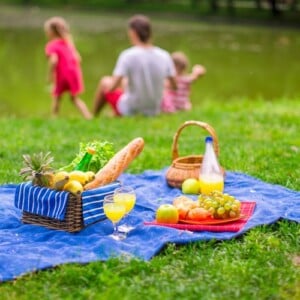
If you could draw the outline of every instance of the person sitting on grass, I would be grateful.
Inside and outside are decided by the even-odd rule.
[[[94,116],[100,112],[107,102],[110,104],[114,111],[115,115],[124,116],[136,114],[149,115],[156,115],[160,113],[160,108],[165,78],[168,79],[172,88],[176,88],[175,77],[175,69],[171,58],[168,52],[160,48],[153,45],[151,41],[151,35],[152,33],[150,21],[146,16],[140,15],[135,15],[129,20],[128,27],[128,36],[133,46],[123,51],[119,56],[112,77],[106,76],[100,80],[95,96],[94,103]]]
[[[86,119],[91,119],[92,116],[84,102],[78,96],[83,90],[83,82],[81,68],[80,66],[81,58],[72,40],[68,25],[64,19],[60,17],[52,17],[45,22],[44,27],[45,33],[49,41],[46,45],[45,52],[49,63],[48,80],[53,84],[52,99],[53,99],[52,106],[52,113],[54,117],[58,115],[61,97],[64,92],[68,92],[71,96],[71,100],[81,113]]]
[[[166,81],[165,90],[163,95],[163,99],[161,107],[162,111],[166,113],[173,113],[177,111],[184,110],[184,111],[192,109],[192,105],[190,99],[190,90],[191,84],[206,73],[206,69],[200,65],[194,65],[190,74],[187,74],[188,64],[189,64],[188,59],[183,52],[174,52],[171,56],[174,62],[176,70],[176,80],[177,88],[175,91]]]

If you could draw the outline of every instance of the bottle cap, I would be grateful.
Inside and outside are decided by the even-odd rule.
[[[206,144],[208,142],[213,142],[213,138],[211,136],[207,136],[205,140]]]
[[[91,147],[88,147],[86,151],[90,154],[94,155],[93,154],[97,151],[93,148]]]

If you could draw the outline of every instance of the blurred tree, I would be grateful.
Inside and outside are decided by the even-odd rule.
[[[217,12],[219,7],[218,4],[218,0],[210,0],[210,3],[211,9],[213,12]]]
[[[297,0],[288,0],[288,1],[290,5],[290,10],[292,11],[296,11],[297,9]]]
[[[154,7],[160,7],[156,4],[163,4],[166,8],[170,7],[170,10],[178,9],[180,3],[183,7],[189,7],[193,10],[198,10],[204,1],[205,0],[150,0],[152,1],[146,0],[0,0],[0,2],[13,3],[19,3],[25,5],[31,5],[38,4],[36,5],[54,4],[69,5],[67,4],[81,5],[95,7],[99,6],[100,8],[102,3],[103,4],[108,7],[111,5],[111,7],[124,7],[124,4],[130,6],[134,6],[139,7],[140,4],[143,8],[143,4],[155,3]],[[254,0],[255,5],[258,10],[265,9],[265,4],[266,2],[273,16],[278,16],[282,11],[279,5],[284,5],[286,9],[294,12],[295,11],[299,10],[298,6],[299,0]],[[227,8],[229,14],[235,14],[235,6],[239,7],[240,2],[242,4],[246,2],[250,3],[251,0],[243,0],[239,0],[239,2],[234,2],[234,0],[207,0],[205,7],[208,6],[212,13],[217,13],[220,7],[224,5],[225,1]]]
[[[280,13],[280,11],[278,7],[278,3],[277,0],[269,0],[270,6],[271,4],[271,9],[273,16],[278,16]]]
[[[230,14],[234,14],[235,13],[234,4],[234,0],[227,0],[227,10],[228,10]],[[210,5],[211,9],[213,12],[217,12],[219,8],[219,5],[218,0],[210,0]]]
[[[193,8],[197,8],[200,1],[201,0],[190,0],[191,6]]]
[[[227,7],[228,11],[230,14],[234,14],[235,12],[234,4],[234,0],[227,0]]]
[[[261,0],[255,0],[256,8],[259,10],[263,9],[262,8]]]

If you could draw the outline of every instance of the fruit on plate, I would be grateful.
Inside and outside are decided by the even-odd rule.
[[[174,197],[173,204],[173,205],[177,207],[182,205],[186,203],[190,203],[195,202],[192,199],[186,196],[179,196],[175,198]]]
[[[70,171],[69,176],[70,180],[74,180],[80,182],[83,186],[89,182],[89,178],[86,172],[81,171],[77,170],[75,170],[71,172]]]
[[[185,196],[178,196],[180,197],[176,197],[173,201],[173,205],[178,209],[179,217],[179,219],[186,219],[186,217],[190,209],[197,207],[199,207],[199,203],[195,201],[192,200],[192,199]]]
[[[180,220],[184,220],[201,221],[210,217],[210,215],[209,211],[203,208],[200,208],[199,202],[185,196],[179,196],[173,200],[173,205],[178,209],[179,217]]]
[[[179,218],[178,210],[177,209],[174,205],[170,204],[163,204],[161,205],[160,205],[156,212],[156,220],[158,223],[162,223],[175,224],[178,222]]]
[[[187,220],[198,221],[204,220],[210,217],[210,212],[205,209],[200,207],[196,207],[191,209],[190,209],[187,214],[186,218]]]
[[[50,166],[54,159],[53,158],[50,152],[45,153],[41,152],[39,153],[35,153],[31,155],[27,154],[23,155],[23,167],[20,171],[20,175],[26,180],[31,180],[33,185],[36,185],[44,187],[49,187],[52,185],[53,175],[53,170],[51,166]]]
[[[214,191],[207,195],[201,195],[198,197],[200,206],[201,207],[209,211],[214,218],[219,219],[223,219],[239,217],[240,215],[241,202],[236,199],[232,196],[228,194],[223,194],[222,192],[218,191]]]
[[[200,184],[199,180],[198,180],[194,178],[189,178],[185,180],[184,180],[182,184],[182,192],[185,194],[199,194],[200,192]]]
[[[80,195],[83,191],[83,187],[81,183],[76,180],[69,180],[68,182],[63,188],[64,191],[67,191],[75,195]]]

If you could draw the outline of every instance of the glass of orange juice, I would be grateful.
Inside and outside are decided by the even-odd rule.
[[[124,216],[126,212],[126,208],[123,204],[115,202],[114,200],[114,196],[115,195],[112,194],[105,196],[103,206],[104,212],[107,217],[113,224],[114,231],[113,232],[110,236],[116,240],[120,240],[124,238],[124,234],[123,236],[118,229],[118,223]]]
[[[117,188],[114,192],[114,202],[125,206],[126,211],[125,215],[127,216],[134,206],[136,201],[136,195],[134,189],[129,186],[123,186],[119,188]],[[128,233],[131,229],[132,231],[133,227],[125,224],[119,227],[120,232]]]

